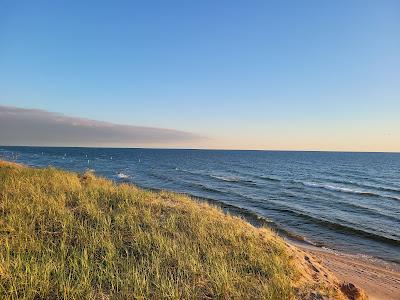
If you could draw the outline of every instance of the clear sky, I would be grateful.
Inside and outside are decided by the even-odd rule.
[[[19,108],[40,109],[52,113],[118,124],[173,129],[191,136],[187,141],[152,142],[151,146],[174,147],[261,149],[400,151],[400,1],[308,1],[49,1],[0,1],[0,105]],[[134,140],[121,141],[121,146],[147,146]],[[3,137],[0,144],[12,143]]]

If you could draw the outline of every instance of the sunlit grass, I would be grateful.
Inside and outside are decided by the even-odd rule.
[[[255,228],[239,218],[226,215],[217,208],[174,193],[146,191],[127,184],[118,185],[89,173],[80,175],[51,168],[41,169],[27,168],[0,162],[0,299],[135,299],[290,299],[295,297],[295,287],[299,274],[286,244],[270,230]]]

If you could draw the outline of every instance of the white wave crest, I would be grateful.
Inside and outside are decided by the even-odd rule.
[[[212,175],[210,175],[210,177],[224,181],[229,182],[238,182],[242,180],[239,177],[231,176]]]
[[[117,175],[118,178],[122,179],[126,179],[130,178],[130,176],[125,174],[121,172],[120,171]]]
[[[313,182],[302,182],[300,183],[306,186],[317,188],[321,188],[333,191],[346,193],[362,195],[367,196],[373,196],[392,199],[395,200],[400,200],[400,198],[392,195],[386,195],[370,191],[357,189],[353,189],[341,186],[337,186],[328,184],[321,184]]]

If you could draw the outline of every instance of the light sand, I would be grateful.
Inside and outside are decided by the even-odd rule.
[[[395,264],[391,264],[360,257],[360,256],[345,254],[319,248],[296,244],[296,246],[309,253],[315,260],[319,262],[332,272],[340,281],[350,282],[365,290],[371,300],[400,300],[400,266]]]

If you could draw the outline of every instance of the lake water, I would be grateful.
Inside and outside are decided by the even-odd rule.
[[[97,174],[114,180],[118,182],[127,181],[142,187],[156,189],[165,189],[189,194],[219,205],[231,213],[241,215],[257,226],[267,224],[282,234],[311,244],[345,252],[379,258],[400,264],[400,154],[390,153],[289,152],[279,151],[166,150],[158,149],[60,148],[34,147],[2,147],[0,149],[0,159],[14,160],[32,166],[53,166],[69,170],[82,172],[86,169],[93,169]]]

